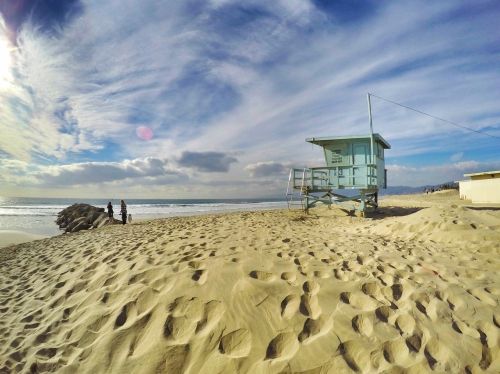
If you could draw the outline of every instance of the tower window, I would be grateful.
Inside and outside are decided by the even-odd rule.
[[[342,154],[341,150],[337,149],[336,150],[332,150],[332,163],[342,163]]]

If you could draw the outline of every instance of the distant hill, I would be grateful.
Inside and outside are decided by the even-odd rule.
[[[447,188],[458,188],[457,183],[453,182],[442,183],[444,184],[434,185],[427,185],[415,187],[405,186],[388,186],[387,189],[383,189],[379,190],[380,195],[397,195],[406,194],[423,193],[427,189],[431,189],[438,190],[442,186],[447,186]]]
[[[379,191],[380,195],[395,195],[408,194],[421,193],[425,190],[426,186],[413,187],[407,186],[388,186],[387,189],[380,189]]]

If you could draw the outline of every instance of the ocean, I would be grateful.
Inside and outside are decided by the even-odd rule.
[[[61,232],[55,222],[58,212],[75,203],[86,203],[94,206],[106,208],[109,199],[77,199],[55,198],[22,198],[0,197],[0,230],[11,230],[22,231],[34,234],[49,236],[57,235]],[[287,205],[284,199],[273,199],[126,199],[128,213],[132,214],[133,219],[144,219],[203,214],[222,212],[285,208]],[[119,219],[120,200],[111,200],[115,213],[115,218]]]

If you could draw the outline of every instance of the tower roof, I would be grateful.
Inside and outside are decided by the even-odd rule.
[[[368,135],[358,135],[344,136],[324,137],[320,137],[306,138],[306,142],[322,146],[338,141],[345,140],[368,139],[372,136]],[[374,140],[382,145],[386,149],[390,149],[391,147],[389,143],[378,133],[374,133],[373,136]]]

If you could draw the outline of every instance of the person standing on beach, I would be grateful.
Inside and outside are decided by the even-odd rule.
[[[107,208],[108,212],[108,219],[111,223],[113,220],[113,213],[114,215],[113,207],[111,203],[112,202],[108,202]]]
[[[121,209],[122,223],[123,225],[126,224],[127,218],[127,207],[125,202],[123,201],[125,200],[121,200]]]

